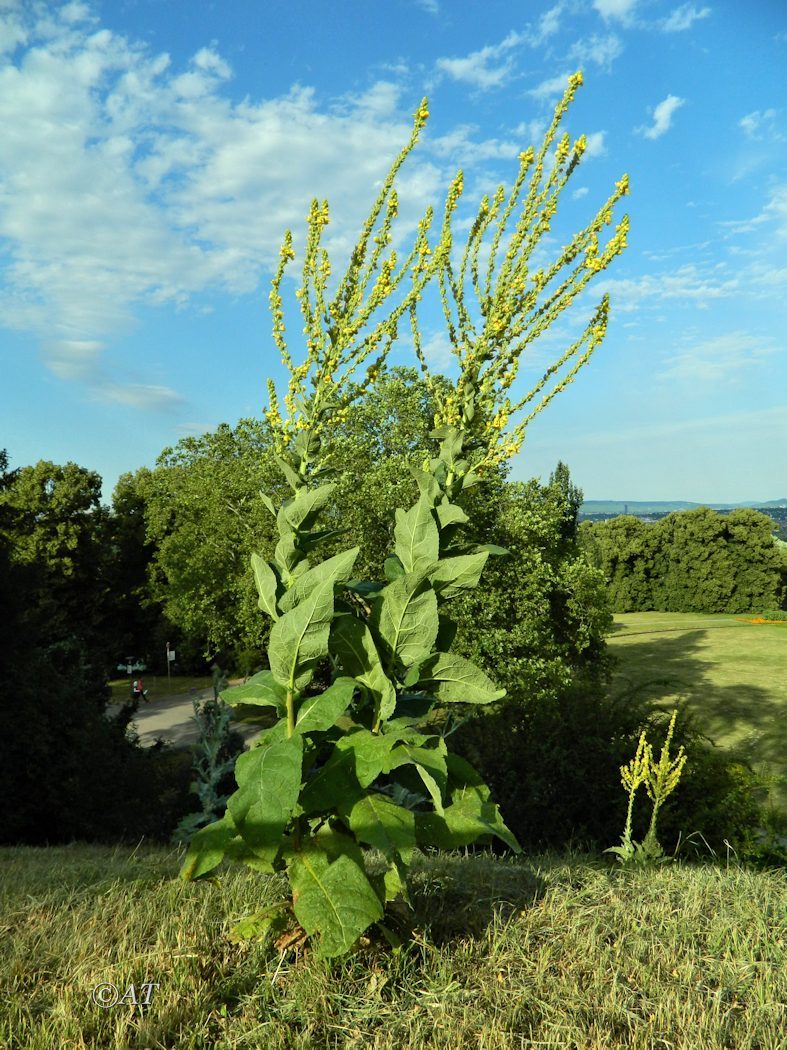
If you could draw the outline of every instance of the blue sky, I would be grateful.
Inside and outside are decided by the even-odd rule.
[[[427,94],[432,115],[426,132],[402,173],[398,236],[404,246],[428,203],[441,210],[449,182],[460,166],[466,174],[459,224],[474,212],[482,195],[514,179],[519,151],[539,140],[570,73],[582,68],[586,80],[564,124],[573,137],[586,134],[590,148],[564,194],[551,242],[557,248],[591,219],[625,171],[631,180],[629,247],[524,363],[520,383],[532,382],[587,319],[603,291],[612,297],[608,338],[574,382],[533,422],[512,477],[546,476],[562,458],[589,499],[763,500],[787,497],[787,15],[781,0],[679,3],[672,0],[564,0],[542,3],[412,0],[318,3],[311,0],[121,0],[100,3],[0,0],[0,441],[16,467],[44,458],[79,463],[101,472],[107,499],[120,473],[153,463],[164,445],[264,410],[268,375],[283,383],[267,310],[269,283],[283,233],[290,226],[300,246],[310,198],[328,198],[332,217],[327,241],[338,270],[393,157],[408,138],[412,114]],[[452,373],[440,312],[426,304],[422,329],[433,368]],[[403,342],[391,363],[414,363]]]

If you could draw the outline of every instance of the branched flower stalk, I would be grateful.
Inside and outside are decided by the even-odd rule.
[[[440,297],[452,351],[459,364],[459,379],[443,397],[431,374],[421,346],[416,303],[412,303],[410,314],[415,349],[427,383],[438,405],[435,436],[443,438],[453,430],[462,437],[458,448],[468,459],[458,456],[451,480],[466,475],[465,487],[520,451],[527,425],[559,393],[567,387],[605,337],[609,315],[609,296],[603,296],[579,338],[552,364],[530,391],[516,401],[509,396],[524,352],[558,319],[596,275],[604,271],[625,248],[630,219],[624,214],[605,244],[599,243],[604,228],[612,224],[614,207],[629,190],[628,175],[624,175],[586,228],[571,239],[551,265],[533,271],[531,257],[551,227],[560,196],[588,147],[584,134],[572,143],[567,132],[557,141],[550,172],[546,172],[548,154],[558,135],[560,124],[583,80],[581,71],[572,75],[537,154],[532,147],[520,154],[518,173],[508,194],[502,184],[492,198],[483,197],[456,271],[451,260],[453,243],[451,221],[463,190],[463,172],[458,173],[448,194],[438,248]],[[480,264],[482,244],[491,232],[485,273]],[[524,409],[530,410],[511,430],[507,424]],[[472,293],[477,301],[472,309],[468,301]]]

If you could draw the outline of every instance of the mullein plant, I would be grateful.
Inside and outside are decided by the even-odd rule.
[[[507,438],[507,418],[530,401],[512,404],[507,395],[522,351],[624,247],[625,222],[603,250],[597,236],[626,185],[623,181],[588,229],[564,250],[557,265],[528,278],[527,260],[548,227],[559,193],[580,159],[585,142],[560,139],[550,176],[543,178],[544,160],[582,75],[575,75],[538,154],[523,154],[512,194],[483,202],[456,278],[452,266],[451,217],[461,194],[461,173],[450,187],[440,239],[430,247],[431,208],[418,225],[412,248],[402,261],[389,247],[397,203],[394,179],[429,117],[426,100],[419,107],[410,141],[393,163],[333,297],[329,299],[330,259],[319,241],[329,218],[327,203],[311,205],[301,287],[298,292],[307,350],[304,364],[294,365],[286,340],[280,282],[295,253],[287,232],[271,293],[273,336],[291,376],[283,413],[271,381],[267,414],[281,470],[293,494],[278,508],[263,494],[280,538],[271,561],[251,555],[260,608],[272,619],[267,670],[221,695],[228,704],[272,708],[278,720],[236,764],[237,791],[230,797],[225,817],[196,833],[184,861],[182,876],[192,880],[212,873],[225,858],[246,863],[257,871],[287,873],[290,899],[242,922],[234,936],[261,935],[284,929],[295,920],[323,957],[345,954],[375,922],[392,941],[393,935],[384,922],[387,906],[407,895],[407,869],[416,850],[461,848],[495,836],[517,853],[520,849],[481,778],[468,763],[447,751],[444,734],[433,730],[435,708],[492,703],[505,695],[480,668],[450,651],[456,628],[444,611],[452,598],[478,585],[486,560],[502,549],[470,543],[462,534],[470,519],[460,505],[462,493],[519,450],[525,424],[569,381],[604,335],[609,304],[603,299],[581,341],[564,354],[528,399],[532,401],[552,375],[579,353],[574,367]],[[379,373],[402,319],[409,315],[419,359],[436,398],[435,455],[414,471],[420,493],[415,505],[395,511],[394,546],[379,582],[352,579],[357,547],[319,561],[319,546],[337,531],[319,523],[329,513],[334,486],[320,460],[324,444]],[[422,293],[434,279],[439,283],[450,337],[462,369],[457,387],[444,395],[427,368],[418,333],[417,309]],[[479,293],[478,263],[480,239],[496,220],[485,290]],[[529,174],[530,179],[518,222],[493,283],[494,261]],[[473,328],[462,289],[469,264],[483,322]],[[317,685],[315,674],[330,668],[330,685]],[[575,262],[573,274],[561,279],[560,270]],[[366,371],[359,383],[350,380],[361,367]]]
[[[659,809],[678,784],[686,759],[682,745],[675,759],[670,760],[669,751],[677,715],[675,710],[670,721],[667,735],[657,764],[653,759],[652,746],[647,742],[645,731],[641,734],[634,759],[626,766],[621,767],[622,784],[629,794],[627,818],[621,845],[608,848],[605,852],[615,853],[623,865],[644,865],[668,862],[671,858],[664,856],[663,850],[656,838],[656,827]],[[631,836],[634,798],[640,786],[644,786],[653,806],[649,828],[642,843],[634,841]]]

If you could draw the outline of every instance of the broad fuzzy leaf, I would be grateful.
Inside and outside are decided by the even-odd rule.
[[[317,585],[330,580],[334,583],[346,581],[349,577],[360,549],[356,547],[340,553],[309,569],[297,578],[291,588],[282,595],[279,604],[284,614],[303,602]]]
[[[285,614],[274,624],[271,632],[268,652],[271,671],[281,684],[298,692],[302,692],[310,681],[318,661],[327,654],[329,633],[334,611],[334,581],[329,575],[310,592],[298,606]]]
[[[437,634],[439,623],[436,593],[427,580],[417,573],[408,573],[386,587],[374,606],[371,622],[373,628],[387,646],[389,650],[406,668],[428,656],[432,650]]]
[[[482,572],[489,555],[487,551],[473,554],[447,558],[442,559],[433,571],[429,573],[429,578],[439,595],[444,599],[448,599],[457,595],[464,590],[475,588],[478,584]]]
[[[305,785],[300,795],[299,803],[305,813],[325,813],[343,803],[350,803],[360,797],[363,793],[355,772],[355,754],[351,751],[334,748],[326,763],[315,772]]]
[[[317,957],[328,958],[346,953],[370,925],[383,917],[383,906],[365,874],[357,864],[346,855],[330,864],[326,855],[316,848],[293,855],[288,864],[288,873],[293,893],[293,908],[297,919],[310,936],[319,935]]]
[[[207,874],[220,864],[232,839],[236,837],[237,831],[230,816],[226,814],[223,818],[203,828],[195,834],[189,845],[179,876],[186,881],[195,880]]]
[[[355,773],[361,787],[367,787],[382,773],[388,773],[391,767],[390,758],[392,750],[396,747],[399,737],[395,734],[376,734],[367,729],[357,728],[347,734],[338,741],[336,746],[338,751],[348,751],[352,753],[355,765]]]
[[[336,483],[328,483],[313,489],[301,487],[292,501],[283,507],[282,511],[287,522],[293,529],[309,529],[316,519],[321,509],[326,505],[336,488]]]
[[[415,815],[410,811],[393,803],[389,798],[377,793],[371,793],[354,804],[347,814],[348,823],[358,840],[378,849],[391,861],[398,853],[408,864],[416,845]]]
[[[259,598],[258,602],[259,608],[266,612],[276,621],[279,617],[277,605],[277,598],[278,580],[270,565],[256,553],[252,553],[251,562]]]
[[[264,857],[271,845],[278,844],[297,802],[301,784],[303,739],[298,733],[239,755],[236,764],[237,791],[228,799],[228,809],[234,823],[246,844],[255,852],[261,850]]]
[[[332,651],[338,656],[345,671],[359,682],[366,686],[373,697],[381,718],[386,720],[394,710],[396,703],[396,693],[393,685],[386,675],[371,632],[363,621],[352,615],[344,615],[336,618],[331,629],[330,644]]]
[[[337,679],[322,693],[314,697],[308,697],[301,703],[296,720],[296,731],[303,734],[315,731],[324,731],[332,727],[350,704],[356,685],[354,679],[343,677]]]
[[[433,516],[431,505],[427,498],[422,496],[408,512],[396,509],[396,523],[394,531],[395,543],[395,553],[408,573],[425,573],[439,559],[439,532]]]
[[[498,689],[492,681],[484,672],[469,661],[455,654],[443,653],[435,653],[421,664],[418,687],[431,693],[438,701],[448,703],[458,702],[474,704],[486,704],[502,698],[506,694],[506,689]]]
[[[451,525],[455,525],[466,524],[469,520],[467,515],[458,505],[448,502],[437,505],[436,510],[441,530]]]
[[[447,789],[447,772],[444,742],[442,750],[416,746],[405,743],[395,749],[391,756],[391,769],[396,768],[404,764],[412,764],[426,787],[432,799],[436,812],[443,814],[443,796]]]
[[[417,838],[419,845],[449,850],[461,848],[475,842],[483,836],[494,835],[499,838],[515,852],[522,852],[519,843],[503,822],[497,806],[490,801],[484,801],[470,788],[454,797],[452,804],[446,807],[443,815],[428,812],[415,814]]]
[[[286,703],[286,691],[269,670],[265,670],[257,673],[242,685],[230,687],[219,694],[222,700],[230,706],[241,704],[274,707],[280,714],[284,712]]]
[[[399,559],[396,555],[391,555],[385,559],[383,567],[384,574],[389,582],[399,578],[405,573],[404,567]]]

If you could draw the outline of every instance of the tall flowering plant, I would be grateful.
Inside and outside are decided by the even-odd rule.
[[[295,922],[323,956],[343,955],[374,922],[384,927],[386,905],[407,894],[407,870],[415,850],[460,847],[494,836],[520,851],[482,780],[470,764],[448,752],[443,734],[433,729],[435,708],[455,704],[490,704],[505,695],[481,669],[451,651],[454,627],[445,610],[451,599],[478,584],[488,557],[501,549],[471,543],[462,536],[469,519],[457,499],[490,468],[515,452],[519,431],[502,438],[510,403],[505,398],[521,348],[511,350],[514,333],[524,346],[531,330],[545,328],[543,316],[529,327],[522,310],[538,310],[530,293],[521,292],[526,254],[567,175],[547,180],[548,193],[533,188],[493,290],[482,303],[483,327],[472,329],[451,264],[451,215],[461,190],[461,177],[451,185],[440,240],[430,248],[431,209],[427,211],[403,262],[389,246],[397,205],[394,180],[429,116],[425,99],[416,114],[412,137],[392,165],[333,298],[329,298],[330,259],[319,241],[329,217],[327,204],[312,204],[299,298],[307,347],[304,363],[295,366],[287,346],[280,288],[285,270],[294,257],[291,234],[286,234],[271,294],[274,339],[291,376],[282,411],[272,382],[267,417],[275,439],[278,463],[293,494],[279,508],[264,496],[280,535],[272,560],[251,556],[261,609],[272,619],[267,670],[221,695],[225,702],[273,709],[278,720],[236,764],[237,791],[229,798],[226,816],[194,836],[181,873],[190,880],[211,873],[225,857],[263,872],[286,872],[292,896],[280,906],[244,921],[238,935],[261,932]],[[427,368],[418,337],[417,304],[428,282],[439,282],[452,340],[462,363],[460,384],[438,402],[436,455],[415,472],[420,496],[412,507],[395,511],[394,548],[384,564],[384,581],[361,581],[351,578],[358,547],[319,561],[319,546],[336,532],[319,524],[335,490],[320,459],[326,439],[378,374],[404,316],[409,314],[420,361]],[[484,205],[469,240],[461,270],[477,274],[479,238],[503,203]],[[570,302],[568,285],[542,308],[550,319]],[[495,252],[518,199],[513,192],[492,240]],[[611,260],[591,236],[581,243],[589,259]],[[595,318],[588,338],[594,347],[603,334],[607,308]],[[554,124],[535,162],[538,172],[554,135]],[[317,669],[329,669],[330,685],[317,685]],[[518,196],[528,167],[523,160],[514,190]],[[449,301],[459,309],[458,326],[450,319]],[[349,382],[359,368],[366,368],[361,384]],[[371,846],[383,863],[369,862]],[[539,291],[553,278],[541,276]]]

